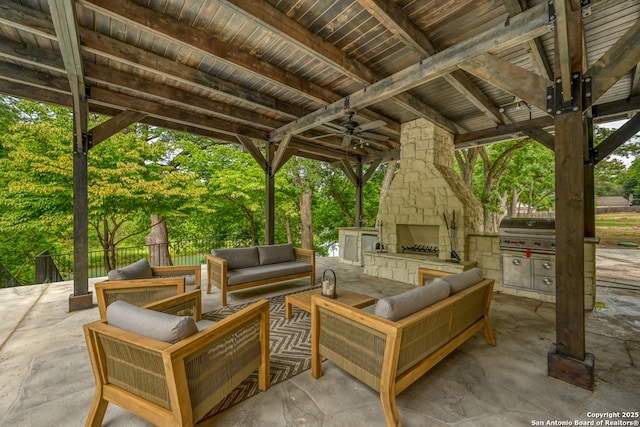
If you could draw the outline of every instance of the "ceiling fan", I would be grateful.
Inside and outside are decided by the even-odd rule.
[[[341,146],[344,148],[349,146],[353,137],[356,137],[366,141],[368,139],[374,141],[378,141],[382,142],[388,140],[387,136],[380,135],[366,132],[366,131],[385,126],[387,124],[382,120],[377,120],[360,126],[359,123],[353,120],[354,111],[347,112],[347,120],[341,124],[339,129],[336,133],[332,133],[314,137],[311,139],[318,139],[338,135],[342,135],[343,137]],[[327,125],[338,127],[338,126],[327,122]]]

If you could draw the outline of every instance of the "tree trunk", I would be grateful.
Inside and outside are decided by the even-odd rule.
[[[379,208],[382,204],[388,193],[391,184],[395,175],[395,171],[398,161],[392,161],[388,163],[387,168],[380,191],[378,212],[376,220],[376,225],[379,224],[380,216],[380,208]]]
[[[307,188],[302,192],[300,200],[301,221],[302,229],[302,248],[307,249],[313,249],[312,211],[311,209],[313,192],[313,188]]]
[[[285,225],[286,229],[287,241],[288,243],[292,243],[293,242],[291,226],[291,222],[290,215],[286,215],[285,218]]]
[[[171,256],[169,252],[168,241],[168,230],[165,221],[159,215],[151,214],[151,232],[143,239],[148,248],[150,259],[150,264],[153,266],[168,266],[172,265]]]
[[[479,152],[479,148],[477,147],[468,149],[455,151],[455,157],[461,172],[461,176],[463,181],[468,189],[472,190],[473,178],[473,171],[478,158]]]

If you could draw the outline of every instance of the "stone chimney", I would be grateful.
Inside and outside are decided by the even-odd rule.
[[[400,168],[393,180],[387,195],[380,206],[379,218],[382,223],[382,242],[389,253],[403,253],[403,247],[419,246],[438,249],[440,259],[451,259],[451,243],[453,239],[455,251],[463,262],[465,259],[465,235],[480,232],[482,223],[482,210],[480,204],[453,168],[454,155],[453,135],[424,119],[419,119],[403,124],[401,130],[401,145]]]

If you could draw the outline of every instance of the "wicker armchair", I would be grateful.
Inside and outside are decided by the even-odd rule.
[[[257,369],[260,389],[265,391],[269,386],[269,304],[267,300],[262,300],[173,344],[155,339],[109,325],[104,319],[83,326],[96,384],[95,396],[85,426],[101,426],[108,403],[112,403],[156,425],[191,426],[200,420],[238,385]],[[200,317],[201,292],[193,291],[144,306],[150,309],[178,315],[192,314],[197,322]]]
[[[149,267],[148,262],[144,259],[118,270],[109,271],[109,280],[96,283],[95,288],[97,302],[101,319],[105,319],[107,306],[118,300],[122,300],[138,306],[142,306],[175,295],[196,289],[200,289],[201,277],[201,265]],[[192,277],[193,285],[188,284],[187,277]]]

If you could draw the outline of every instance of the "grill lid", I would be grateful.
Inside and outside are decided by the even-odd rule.
[[[501,221],[499,229],[500,247],[503,250],[521,251],[551,254],[555,254],[555,220],[551,218],[506,218]]]
[[[501,222],[499,228],[499,234],[502,236],[526,235],[533,236],[547,236],[551,238],[555,238],[555,219],[551,218],[528,218],[519,217],[515,218],[504,218]]]

